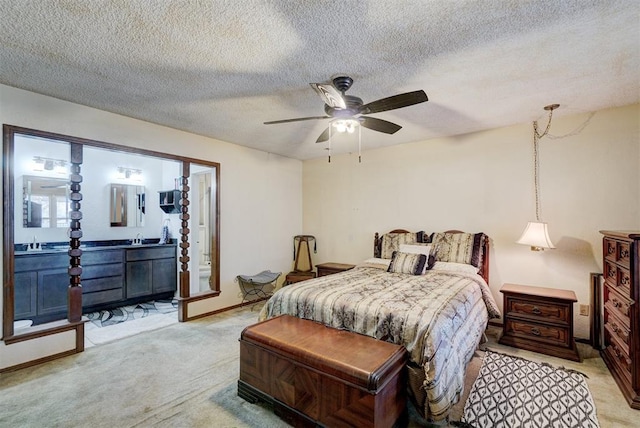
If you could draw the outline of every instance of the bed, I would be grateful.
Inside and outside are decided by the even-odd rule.
[[[429,234],[396,229],[381,236],[374,236],[374,258],[368,259],[351,270],[301,282],[281,288],[267,301],[259,316],[262,320],[285,314],[316,321],[335,328],[344,329],[405,346],[410,355],[408,393],[419,411],[426,419],[437,421],[446,419],[452,406],[458,401],[463,391],[465,368],[483,337],[489,319],[499,317],[500,313],[488,287],[488,261],[489,239],[483,233],[475,234],[452,231]]]

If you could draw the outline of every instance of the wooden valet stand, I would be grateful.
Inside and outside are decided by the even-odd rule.
[[[289,272],[286,276],[284,285],[287,285],[316,277],[316,274],[313,270],[313,265],[310,252],[310,242],[314,241],[314,252],[316,251],[315,246],[315,237],[311,235],[298,235],[294,237],[294,258],[295,262],[293,271]]]

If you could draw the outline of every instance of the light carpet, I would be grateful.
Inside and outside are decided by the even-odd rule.
[[[0,427],[6,427],[166,427],[287,427],[285,423],[275,416],[267,405],[248,403],[237,396],[237,381],[239,373],[239,336],[245,327],[256,322],[257,314],[248,308],[234,310],[185,323],[177,323],[152,331],[93,347],[82,353],[18,371],[0,374]],[[489,332],[490,346],[502,352],[516,353],[530,360],[547,361],[556,366],[563,365],[588,374],[587,380],[598,408],[598,417],[602,428],[636,426],[639,412],[629,408],[601,358],[597,354],[587,357],[590,348],[579,343],[584,362],[578,363],[499,345],[496,338]],[[454,410],[453,421],[462,417],[463,404],[482,364],[484,352],[478,350],[469,365],[465,379],[465,394]],[[409,428],[431,426],[418,416],[411,405]]]
[[[555,368],[548,364],[543,364],[504,354],[486,351],[478,377],[472,387],[465,405],[463,421],[470,427],[492,428],[547,427],[580,428],[599,428],[595,405],[583,374],[562,368]]]

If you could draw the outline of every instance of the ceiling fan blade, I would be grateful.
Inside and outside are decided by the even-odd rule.
[[[267,125],[270,124],[276,124],[293,122],[309,120],[324,119],[328,119],[331,117],[327,116],[315,116],[311,117],[306,117],[289,119],[272,121],[264,122],[262,123]]]
[[[327,84],[310,83],[310,85],[318,94],[329,107],[335,108],[346,109],[347,105],[342,95],[339,90],[334,87],[333,85]]]
[[[329,136],[330,132],[329,128],[328,126],[318,138],[316,141],[316,143],[320,143],[328,140],[330,135]]]
[[[398,131],[403,127],[396,124],[388,121],[376,118],[363,116],[359,118],[360,122],[360,125],[364,127],[375,131],[382,132],[388,134],[393,134]]]
[[[368,103],[360,107],[360,113],[365,114],[369,114],[401,108],[428,101],[428,98],[426,94],[423,90],[416,91],[400,94]]]

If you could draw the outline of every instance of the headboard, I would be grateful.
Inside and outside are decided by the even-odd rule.
[[[487,236],[483,243],[482,250],[483,262],[480,271],[478,272],[488,284],[489,282],[489,268],[490,240],[488,236]],[[374,257],[380,258],[382,252],[382,237],[376,232],[374,236]],[[394,229],[387,233],[410,233],[410,231],[403,229]],[[463,231],[457,230],[448,230],[444,233],[463,233]]]

